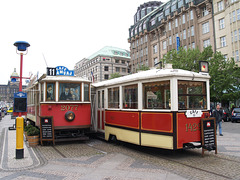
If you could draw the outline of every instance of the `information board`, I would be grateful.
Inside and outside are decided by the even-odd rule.
[[[204,154],[204,150],[209,150],[207,151],[215,150],[216,155],[217,154],[217,150],[216,135],[216,124],[214,116],[213,118],[205,118],[201,119],[201,125],[202,149],[202,155]]]
[[[52,117],[40,117],[40,129],[41,143],[42,145],[42,141],[53,141],[53,144],[55,144],[54,139],[54,130],[53,121]]]

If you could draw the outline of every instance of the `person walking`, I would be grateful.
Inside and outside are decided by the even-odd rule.
[[[217,103],[216,110],[213,111],[212,116],[213,117],[215,117],[216,121],[216,133],[217,131],[218,126],[219,128],[219,132],[220,136],[223,136],[222,132],[222,128],[223,116],[223,112],[220,108],[220,105],[218,104]]]

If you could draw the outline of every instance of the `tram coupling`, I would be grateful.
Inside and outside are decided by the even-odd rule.
[[[201,144],[191,143],[187,143],[183,144],[183,149],[188,149],[201,148],[202,147]]]

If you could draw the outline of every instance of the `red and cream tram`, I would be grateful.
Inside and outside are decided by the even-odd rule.
[[[40,117],[52,117],[55,135],[55,139],[58,139],[74,137],[84,137],[85,132],[90,130],[91,122],[91,113],[90,90],[90,81],[82,78],[71,76],[48,76],[44,75],[36,81],[31,83],[31,84],[27,89],[28,100],[27,104],[27,120],[29,120],[39,127],[40,125]]]
[[[175,150],[178,149],[201,147],[200,118],[209,117],[210,103],[209,81],[210,77],[208,73],[199,73],[176,69],[153,69],[122,77],[92,84],[96,91],[96,105],[95,116],[92,126],[99,132],[104,133],[106,141],[114,137],[118,140],[144,146],[156,147]]]

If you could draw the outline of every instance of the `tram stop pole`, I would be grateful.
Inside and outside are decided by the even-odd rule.
[[[16,111],[18,112],[18,116],[16,119],[16,159],[20,159],[24,158],[24,146],[23,136],[24,120],[22,116],[22,112],[26,112],[24,111]],[[30,45],[30,44],[24,41],[18,41],[14,43],[14,47],[15,45],[17,49],[16,50],[16,51],[18,55],[20,51],[20,73],[19,92],[22,92],[22,77],[23,59],[23,55],[26,55],[27,53],[27,47],[31,46]],[[14,103],[14,110],[16,105]],[[24,51],[25,53],[25,54],[23,53]]]

